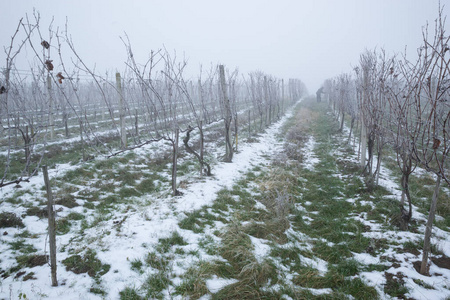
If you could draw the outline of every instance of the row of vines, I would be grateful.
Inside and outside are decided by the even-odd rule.
[[[360,129],[360,162],[368,188],[378,186],[381,164],[386,154],[392,151],[395,155],[401,180],[402,195],[400,205],[400,210],[403,230],[407,229],[412,217],[412,200],[409,191],[409,176],[418,170],[429,172],[435,179],[435,186],[426,227],[422,261],[420,273],[426,274],[430,249],[430,240],[441,183],[450,184],[450,167],[448,159],[450,148],[450,43],[450,38],[445,31],[445,19],[440,11],[439,16],[434,25],[434,32],[430,33],[428,25],[423,29],[423,44],[417,50],[417,56],[413,60],[407,59],[406,54],[390,56],[383,50],[366,51],[360,55],[360,60],[353,73],[345,73],[325,81],[322,91],[327,95],[330,103],[341,120],[340,130],[343,131],[344,117],[349,116],[350,124],[349,143],[356,126]]]
[[[66,26],[61,30],[50,25],[47,32],[41,30],[39,13],[20,21],[9,45],[5,47],[6,61],[0,79],[0,187],[29,180],[47,160],[49,147],[60,144],[65,152],[76,151],[82,153],[82,160],[88,160],[98,155],[109,157],[164,139],[172,146],[172,184],[173,194],[178,195],[176,178],[177,168],[177,157],[180,150],[180,135],[184,135],[183,142],[186,150],[200,163],[200,172],[211,175],[211,167],[205,159],[203,146],[205,131],[219,127],[225,146],[224,161],[231,162],[238,145],[239,137],[251,137],[281,117],[286,108],[298,100],[306,91],[304,84],[298,79],[283,80],[259,71],[244,75],[235,70],[227,70],[223,65],[211,66],[207,71],[201,68],[196,76],[186,76],[187,60],[165,49],[150,52],[146,61],[137,62],[128,36],[122,39],[127,54],[124,71],[100,75],[95,69],[88,66],[77,51]],[[199,136],[200,146],[194,147],[189,142],[192,132]],[[17,67],[25,61],[30,68]]]

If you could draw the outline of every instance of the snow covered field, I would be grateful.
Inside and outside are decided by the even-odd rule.
[[[266,130],[255,143],[244,144],[235,155],[232,163],[219,163],[213,170],[214,176],[191,184],[183,190],[183,196],[152,199],[147,199],[151,204],[128,213],[118,212],[107,221],[101,222],[95,227],[85,230],[81,239],[76,231],[62,236],[57,236],[58,281],[59,287],[51,287],[50,267],[46,264],[32,269],[37,279],[24,281],[13,276],[3,279],[0,286],[0,298],[13,299],[23,294],[32,299],[42,298],[51,299],[103,299],[89,292],[93,279],[86,274],[78,275],[66,270],[60,262],[70,255],[60,249],[70,246],[83,248],[88,247],[97,252],[99,259],[111,265],[111,270],[102,277],[102,288],[107,291],[112,298],[128,285],[139,286],[142,276],[130,269],[130,260],[143,257],[150,247],[158,242],[159,238],[168,237],[173,231],[178,231],[189,244],[184,247],[186,251],[197,251],[199,235],[179,228],[177,224],[186,213],[207,205],[211,205],[220,189],[226,187],[230,188],[251,166],[268,164],[272,156],[280,151],[282,143],[276,140],[276,135],[286,119],[292,114],[292,110],[279,121]],[[40,254],[49,253],[46,245],[47,237],[47,221],[34,216],[24,217],[25,229],[9,228],[4,231],[6,235],[1,235],[1,269],[6,270],[15,265],[15,251],[8,249],[11,242],[26,229],[38,238],[28,239]],[[39,193],[43,185],[43,178],[37,175],[28,183],[22,183],[22,188],[30,190],[32,194]],[[50,177],[61,176],[66,172],[75,168],[75,166],[60,165],[50,171]],[[20,216],[24,213],[24,207],[2,203],[2,211],[13,212]],[[229,282],[222,279],[208,281],[213,292]],[[6,198],[14,193],[14,186],[8,186],[0,190],[0,198]],[[150,151],[148,147],[135,150],[138,155]],[[120,232],[114,232],[118,220],[122,220]],[[67,214],[65,210],[57,214],[57,218]],[[56,205],[56,211],[66,208]],[[75,209],[84,212],[80,206]],[[77,240],[75,246],[73,239]],[[104,234],[109,231],[109,235]]]
[[[172,197],[165,191],[133,197],[128,205],[121,203],[105,214],[87,209],[81,205],[71,208],[55,205],[58,220],[67,217],[72,213],[84,214],[86,223],[96,226],[83,226],[83,221],[74,220],[68,233],[57,235],[58,287],[51,287],[50,267],[46,264],[32,267],[26,266],[13,272],[0,282],[0,299],[119,299],[119,293],[127,289],[139,290],[148,284],[148,278],[162,273],[156,267],[143,268],[138,262],[148,261],[149,253],[159,253],[165,241],[179,239],[168,246],[170,250],[158,259],[167,259],[170,265],[170,283],[159,296],[166,299],[185,299],[182,295],[176,294],[176,287],[181,285],[189,268],[210,260],[225,260],[213,250],[209,251],[207,246],[216,247],[221,243],[221,235],[230,225],[217,219],[197,232],[179,227],[181,222],[197,211],[213,206],[220,191],[233,189],[236,184],[250,173],[264,172],[274,160],[279,159],[282,154],[285,140],[278,135],[286,122],[295,112],[291,109],[282,119],[271,126],[253,143],[241,144],[231,163],[218,162],[213,168],[213,177],[199,177],[190,173],[181,179],[187,182],[180,189],[182,196]],[[362,224],[367,230],[344,233],[373,241],[385,241],[386,245],[373,253],[352,251],[352,257],[359,265],[358,273],[345,277],[350,281],[359,278],[366,284],[375,288],[381,298],[391,298],[386,292],[387,274],[393,274],[398,283],[403,279],[407,292],[406,297],[414,299],[444,299],[450,296],[450,270],[431,264],[430,276],[422,276],[415,270],[412,262],[419,259],[420,253],[415,254],[402,250],[404,243],[419,240],[423,234],[425,216],[414,207],[413,217],[419,224],[416,232],[400,231],[367,217],[369,211],[352,214],[346,217]],[[279,283],[269,281],[264,289],[282,293],[282,286],[298,286],[299,291],[306,291],[312,295],[330,294],[336,291],[331,287],[318,288],[311,284],[302,287],[297,283],[302,273],[293,270],[293,264],[286,264],[283,259],[274,255],[274,249],[296,249],[298,258],[302,266],[318,270],[314,276],[326,276],[334,264],[315,253],[318,242],[323,242],[331,248],[337,244],[322,238],[314,237],[312,232],[295,230],[294,221],[286,232],[287,242],[282,245],[248,234],[256,261],[262,265],[266,259],[272,259],[279,275]],[[3,274],[18,264],[17,257],[25,255],[23,248],[34,248],[33,254],[48,254],[47,219],[27,215],[26,210],[44,197],[42,176],[36,176],[28,183],[23,183],[18,191],[11,185],[0,190],[0,199],[8,199],[22,189],[29,192],[20,195],[21,202],[17,204],[12,201],[1,203],[1,211],[7,211],[23,217],[24,228],[2,228],[0,248],[2,254],[0,265]],[[323,153],[318,149],[324,142],[310,134],[302,149],[304,174],[297,175],[304,188],[295,207],[302,215],[305,226],[311,226],[321,215],[321,209],[314,200],[306,199],[308,193],[315,189],[318,182],[310,182],[308,176],[318,173]],[[62,261],[77,254],[84,255],[91,250],[103,265],[108,265],[104,272],[93,277],[84,272],[78,274],[66,269]],[[214,275],[205,280],[207,291],[200,299],[207,299],[225,287],[239,282],[234,278],[224,278]],[[381,171],[380,184],[391,193],[390,198],[399,200],[400,190],[390,171],[384,166]],[[448,232],[434,227],[433,242],[446,256],[450,257],[450,237]],[[338,199],[355,206],[376,207],[375,200],[364,200],[356,197]],[[50,172],[50,178],[61,177],[68,172],[75,170],[77,166],[59,165]],[[335,157],[357,164],[356,154],[349,155],[336,148],[329,152]],[[348,184],[354,176],[330,170],[332,176]],[[135,150],[136,157],[148,155],[156,146],[148,146]],[[256,212],[268,210],[266,205],[257,200],[254,207]],[[221,217],[231,220],[235,212],[227,209]],[[80,190],[90,191],[89,187],[79,186]],[[372,270],[364,266],[382,266]],[[296,298],[285,293],[284,299]],[[79,204],[86,204],[84,200],[76,198]],[[253,181],[248,185],[259,188]],[[340,137],[345,140],[348,132]]]

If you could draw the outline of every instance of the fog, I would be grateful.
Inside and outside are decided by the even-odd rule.
[[[200,65],[208,66],[219,63],[224,64],[231,69],[238,68],[241,73],[260,70],[280,78],[299,78],[305,83],[310,93],[314,93],[326,79],[344,72],[351,72],[352,66],[357,65],[360,53],[366,49],[383,48],[390,54],[404,52],[407,45],[407,55],[413,58],[422,41],[422,28],[429,22],[432,30],[438,14],[438,0],[380,0],[376,1],[362,0],[316,0],[312,1],[292,0],[264,1],[260,0],[221,1],[203,0],[178,1],[159,0],[144,1],[94,0],[63,1],[1,0],[2,16],[0,20],[0,43],[2,47],[8,46],[19,20],[27,15],[32,18],[34,8],[41,15],[41,32],[46,33],[53,18],[52,28],[63,30],[67,21],[69,34],[83,60],[99,72],[124,70],[127,57],[126,49],[120,37],[129,36],[137,61],[144,62],[150,51],[165,47],[188,60],[191,76],[197,76]],[[17,61],[18,68],[27,68],[26,48]],[[0,68],[5,66],[5,54],[3,50],[0,55]],[[444,6],[444,15],[448,14],[449,8]]]

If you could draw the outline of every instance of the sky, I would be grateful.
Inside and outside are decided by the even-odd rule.
[[[68,31],[77,50],[87,65],[99,72],[124,70],[127,57],[126,49],[121,39],[128,35],[137,61],[145,64],[151,50],[157,50],[163,47],[170,51],[176,51],[178,57],[185,57],[189,63],[188,76],[198,76],[201,64],[205,68],[220,63],[232,70],[236,68],[243,74],[258,70],[282,79],[297,78],[305,83],[311,94],[320,87],[324,80],[352,70],[357,64],[361,53],[367,49],[384,49],[391,55],[406,52],[409,58],[416,58],[416,49],[422,44],[422,27],[428,23],[432,26],[438,15],[439,0],[276,0],[229,0],[225,1],[205,0],[79,0],[75,1],[63,0],[0,0],[2,15],[0,19],[0,47],[9,46],[19,20],[27,15],[31,18],[34,8],[41,16],[40,27],[44,37],[52,20],[53,29],[63,30],[68,19]],[[16,58],[18,67],[26,66],[26,55],[26,51]],[[450,13],[450,1],[443,0],[444,16]],[[5,67],[5,52],[0,51],[0,68]]]

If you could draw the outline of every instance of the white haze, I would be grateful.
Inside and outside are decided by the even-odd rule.
[[[344,72],[351,72],[353,66],[357,64],[360,53],[366,49],[383,48],[390,54],[405,52],[406,45],[408,56],[413,57],[422,40],[422,28],[429,21],[431,33],[438,14],[438,0],[316,0],[312,1],[298,0],[279,0],[275,1],[253,0],[232,0],[222,1],[206,0],[174,1],[168,0],[128,1],[110,0],[46,1],[20,0],[0,0],[2,15],[0,19],[0,43],[2,47],[7,46],[20,18],[27,14],[32,17],[34,7],[41,15],[41,29],[44,34],[48,34],[48,26],[54,16],[53,29],[63,29],[68,18],[69,31],[77,49],[86,63],[100,72],[124,70],[127,53],[120,37],[129,36],[137,60],[144,62],[150,51],[164,47],[189,60],[189,76],[197,76],[200,64],[208,67],[212,64],[221,63],[232,69],[238,67],[241,73],[260,70],[280,78],[300,78],[311,93],[318,89],[324,80]],[[27,68],[25,52],[17,62],[18,68]],[[0,54],[0,68],[5,67],[5,55],[3,50]],[[442,1],[445,16],[449,11],[446,1]]]

